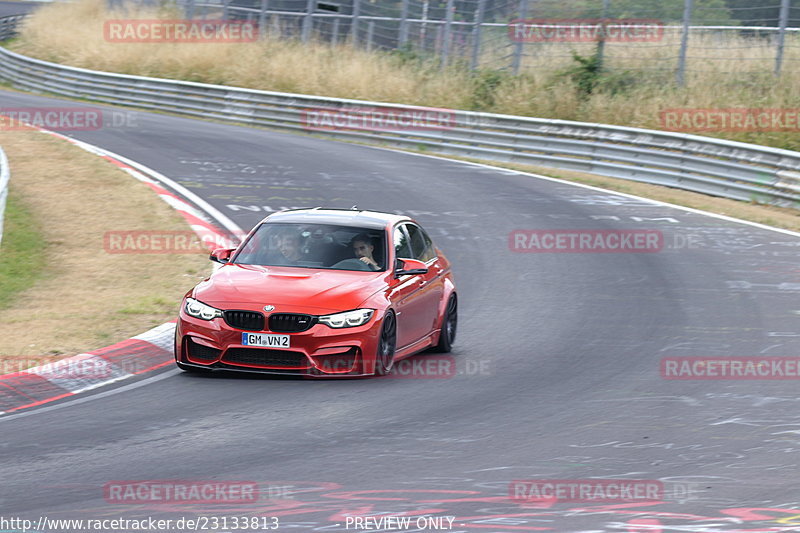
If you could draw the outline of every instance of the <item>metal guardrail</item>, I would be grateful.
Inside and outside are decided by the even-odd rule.
[[[100,72],[60,65],[30,58],[0,48],[0,78],[22,89],[139,108],[274,128],[292,132],[316,133],[340,139],[414,149],[486,160],[513,162],[577,171],[678,188],[723,197],[800,209],[800,152],[796,152],[687,134],[596,124],[452,110],[438,110],[393,104],[264,91]],[[401,116],[429,111],[447,114],[447,126],[440,129],[339,129],[315,128],[309,118],[318,112],[368,114],[376,109]]]
[[[0,18],[0,41],[8,39],[12,37],[16,34],[16,29],[19,22],[21,20],[27,15],[21,14],[19,15],[14,15]]]
[[[8,188],[8,184],[10,177],[10,172],[7,158],[1,147],[0,150],[0,244],[2,244],[4,215],[7,197]]]

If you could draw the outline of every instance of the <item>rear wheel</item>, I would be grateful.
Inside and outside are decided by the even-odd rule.
[[[451,294],[445,311],[445,315],[443,319],[439,341],[436,347],[436,351],[446,353],[450,352],[455,339],[457,327],[457,298],[455,294]]]
[[[375,363],[375,375],[385,375],[389,373],[393,367],[396,344],[396,322],[394,313],[390,310],[384,318]]]

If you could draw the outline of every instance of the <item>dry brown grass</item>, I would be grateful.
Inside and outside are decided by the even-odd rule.
[[[0,311],[0,363],[18,362],[44,355],[56,358],[96,349],[133,336],[175,317],[182,294],[211,270],[205,254],[169,255],[109,254],[104,251],[103,236],[107,230],[187,230],[188,226],[179,215],[148,188],[111,164],[68,143],[35,131],[7,131],[0,131],[0,142],[8,156],[12,173],[10,185],[15,194],[40,222],[44,234],[46,265],[44,275],[34,286],[19,294],[14,305]]]
[[[410,65],[403,66],[398,61],[344,45],[333,47],[320,44],[305,47],[297,42],[272,39],[258,43],[115,43],[104,40],[103,23],[108,19],[178,18],[175,13],[142,9],[124,12],[107,12],[104,0],[81,0],[77,2],[51,4],[37,11],[25,24],[20,39],[12,46],[17,51],[47,60],[60,62],[80,67],[149,76],[156,76],[287,92],[297,92],[351,98],[365,98],[442,106],[458,101],[466,102],[470,93],[466,83],[458,84],[452,79],[432,76]]]
[[[668,29],[661,41],[649,43],[607,43],[606,59],[615,74],[595,93],[582,99],[563,71],[575,65],[570,52],[590,55],[595,47],[589,43],[528,43],[521,76],[514,77],[502,73],[499,85],[487,91],[485,79],[457,68],[440,71],[435,63],[405,61],[393,54],[369,52],[344,45],[303,44],[290,40],[269,39],[256,43],[116,43],[103,40],[103,21],[116,18],[180,18],[176,12],[129,8],[128,12],[108,12],[104,0],[81,0],[44,6],[26,21],[21,37],[12,45],[19,52],[52,61],[101,70],[279,91],[463,109],[474,109],[518,115],[615,124],[660,129],[660,112],[665,109],[686,107],[713,108],[747,107],[796,108],[796,88],[800,82],[800,70],[793,68],[800,60],[800,36],[788,35],[784,74],[779,80],[772,76],[775,48],[767,39],[712,32],[691,34],[686,89],[675,88],[674,77],[679,35]],[[709,135],[791,149],[800,149],[800,136],[792,132],[722,132]],[[485,64],[506,67],[510,50],[503,27],[486,32]]]

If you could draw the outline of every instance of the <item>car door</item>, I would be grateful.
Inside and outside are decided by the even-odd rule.
[[[390,298],[395,308],[397,321],[397,349],[399,350],[412,344],[424,336],[424,302],[422,297],[423,281],[423,276],[417,275],[405,275],[398,278],[394,278],[391,285]],[[396,259],[413,258],[409,241],[409,237],[404,224],[400,224],[393,229],[393,242]]]
[[[421,276],[420,291],[418,298],[418,308],[414,310],[418,315],[418,325],[420,338],[429,334],[438,326],[439,310],[444,293],[444,281],[442,276],[443,270],[439,262],[431,239],[421,227],[412,223],[406,223],[406,230],[408,234],[412,257],[425,263],[428,269],[427,273]]]

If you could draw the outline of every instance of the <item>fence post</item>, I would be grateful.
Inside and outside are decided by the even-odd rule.
[[[475,22],[473,28],[472,57],[471,55],[470,69],[474,70],[478,68],[481,42],[481,32],[484,16],[485,14],[486,0],[478,0],[475,16]]]
[[[280,16],[279,14],[275,14],[274,16],[270,16],[270,27],[271,25],[270,33],[271,33],[279,38],[282,38],[284,33],[283,29],[281,25]]]
[[[187,20],[193,20],[194,18],[195,4],[195,0],[187,0],[185,7],[185,16]]]
[[[512,60],[512,70],[514,75],[518,74],[520,69],[524,44],[521,40],[516,43],[515,42]],[[527,15],[527,8],[528,0],[519,0],[519,14],[518,18],[524,20]]]
[[[370,51],[372,50],[373,42],[374,31],[375,21],[371,19],[368,24],[367,37],[366,49]]]
[[[779,21],[779,29],[777,43],[775,70],[775,75],[780,77],[784,53],[786,28],[788,24],[790,3],[790,0],[782,0],[781,3]]]
[[[230,0],[223,0],[223,5],[222,20],[225,21],[229,20],[229,6]]]
[[[681,40],[676,77],[677,86],[683,86],[685,82],[686,57],[688,45],[689,29],[693,7],[693,0],[685,0]]]
[[[268,0],[261,0],[261,4],[260,8],[258,25],[259,29],[259,38],[263,40],[266,36],[266,13],[268,9]]]
[[[422,17],[422,21],[420,29],[420,47],[424,50],[426,46],[426,36],[429,5],[429,0],[423,0]]]
[[[351,38],[353,46],[358,46],[358,31],[360,12],[360,0],[353,0],[353,7],[351,27]]]
[[[402,5],[401,14],[401,18],[399,30],[399,37],[398,39],[399,47],[403,47],[407,43],[408,39],[408,20],[409,4],[410,0],[403,0]]]
[[[306,13],[304,17],[302,28],[302,40],[305,44],[309,41],[313,25],[313,15],[315,8],[315,0],[307,0]]]
[[[447,0],[446,11],[446,20],[443,35],[443,40],[442,53],[440,67],[445,68],[448,63],[449,59],[452,35],[452,25],[454,17],[455,7],[454,0]]]
[[[337,44],[339,39],[339,30],[340,20],[338,16],[334,19],[333,25],[331,41],[333,44]]]

